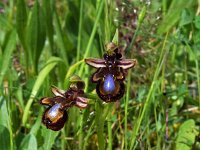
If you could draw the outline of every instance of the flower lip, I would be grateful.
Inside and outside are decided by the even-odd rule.
[[[114,102],[122,98],[124,94],[125,90],[125,87],[123,81],[115,81],[116,83],[115,87],[116,87],[114,91],[108,93],[108,92],[106,93],[103,88],[102,86],[103,82],[101,81],[100,80],[97,84],[96,89],[96,91],[99,97],[105,102]]]
[[[49,113],[50,110],[51,112],[52,107],[49,107],[44,113],[43,117],[42,118],[42,122],[45,126],[46,124],[46,127],[52,130],[57,131],[63,128],[63,127],[65,123],[68,119],[68,115],[65,109],[64,111],[58,110],[60,115],[51,116]]]

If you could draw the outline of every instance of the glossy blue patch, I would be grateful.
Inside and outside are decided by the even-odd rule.
[[[113,76],[110,74],[108,74],[105,78],[103,86],[104,91],[108,93],[112,93],[115,89],[115,82]]]
[[[59,107],[60,109],[61,104],[58,103],[58,104],[53,105],[49,110],[49,114],[48,112],[49,117],[53,117],[52,118],[56,117],[59,112]]]

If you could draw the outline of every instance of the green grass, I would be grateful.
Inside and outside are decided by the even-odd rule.
[[[199,136],[200,108],[200,19],[200,3],[196,0],[150,1],[150,5],[147,1],[134,0],[130,1],[100,0],[96,1],[88,0],[61,0],[57,1],[51,0],[30,1],[20,0],[0,1],[0,130],[0,149],[6,150],[25,149],[63,149],[77,149],[81,150],[94,149],[104,150],[121,149],[129,150],[136,149],[200,149],[200,142],[196,140]],[[126,91],[124,96],[121,100],[114,103],[104,104],[95,93],[95,84],[91,84],[90,77],[95,70],[84,64],[84,59],[90,57],[101,58],[105,50],[105,44],[112,41],[116,42],[121,48],[124,57],[137,59],[138,64],[126,74]],[[52,96],[50,89],[52,84],[66,91],[69,86],[69,78],[74,74],[79,75],[86,84],[85,92],[90,101],[87,109],[81,110],[77,108],[71,108],[68,112],[69,117],[62,131],[55,132],[48,129],[41,123],[42,114],[46,108],[38,103],[41,97]]]

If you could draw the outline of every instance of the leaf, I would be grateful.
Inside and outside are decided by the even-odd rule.
[[[44,109],[40,108],[37,119],[36,119],[35,123],[32,127],[30,133],[34,134],[36,136],[39,129],[41,125],[42,116],[43,112],[43,110]]]
[[[59,19],[59,18],[56,12],[55,11],[55,16],[54,14],[55,20],[55,28],[57,39],[56,44],[57,42],[58,47],[60,50],[61,57],[62,57],[67,67],[69,66],[67,51],[68,49],[72,49],[72,45],[67,36],[64,36],[61,26]],[[65,42],[66,41],[68,42]]]
[[[10,35],[9,38],[9,39],[6,45],[3,55],[3,59],[0,71],[0,84],[2,83],[4,76],[5,75],[7,70],[8,70],[10,62],[11,62],[10,60],[12,56],[12,53],[16,45],[16,32],[13,30]]]
[[[16,94],[15,95],[18,101],[20,106],[22,109],[23,110],[24,110],[24,106],[23,95],[23,90],[21,86],[20,85],[17,89]]]
[[[33,134],[29,134],[25,136],[20,145],[19,149],[22,150],[37,150],[37,142],[36,138]]]
[[[25,50],[26,49],[26,45],[25,42],[26,44],[25,40],[26,42],[25,37],[26,30],[27,20],[27,16],[26,5],[24,0],[17,0],[17,3],[16,8],[17,6],[16,15],[16,27],[19,38]]]
[[[9,131],[5,126],[1,125],[0,126],[0,140],[1,138],[0,142],[0,146],[2,150],[9,150],[10,148],[10,136]]]
[[[178,135],[176,141],[176,149],[189,150],[190,150],[195,140],[195,136],[199,133],[198,132],[195,126],[195,121],[191,119],[186,121],[180,126],[178,133]]]
[[[9,138],[12,136],[12,132],[11,128],[10,119],[11,119],[8,113],[7,105],[6,100],[3,96],[0,96],[0,146],[1,148],[6,150],[10,148],[2,148],[2,144],[3,146],[5,143],[5,147],[9,147],[12,146],[10,147],[14,146],[10,144],[14,143],[13,142],[13,140]]]
[[[42,149],[47,150],[51,150],[51,148],[54,143],[56,137],[58,136],[59,132],[56,132],[51,130],[44,127],[43,129],[42,127],[42,135],[44,138],[44,143],[42,147]]]
[[[6,103],[6,99],[2,96],[0,96],[0,125],[5,125],[3,126],[9,127],[10,123],[9,125],[9,117]]]
[[[13,27],[11,23],[7,18],[5,15],[0,15],[0,23],[1,31],[5,31],[3,30],[8,31],[12,29],[13,29]],[[2,34],[2,33],[1,32],[1,34]]]
[[[46,30],[48,38],[52,52],[53,52],[54,45],[54,41],[53,38],[54,34],[53,19],[53,8],[51,6],[51,1],[49,0],[43,0],[44,12],[44,13],[46,20]]]
[[[179,26],[183,26],[186,25],[190,23],[192,23],[194,16],[194,14],[191,10],[187,9],[183,9],[181,14],[180,23],[179,21]]]
[[[27,38],[27,45],[29,50],[29,54],[31,55],[34,66],[33,66],[35,71],[37,71],[38,61],[40,57],[42,50],[44,46],[46,36],[45,23],[45,19],[43,15],[43,12],[40,6],[39,5],[38,1],[36,0],[32,11],[31,14],[30,21],[28,22],[27,31],[26,40]]]
[[[40,72],[37,78],[37,80],[36,80],[32,90],[31,95],[25,107],[25,108],[22,120],[23,125],[25,125],[29,115],[29,111],[33,101],[41,86],[44,81],[44,80],[52,69],[53,69],[58,62],[62,62],[63,61],[59,58],[55,57],[51,57],[47,62],[45,66]]]

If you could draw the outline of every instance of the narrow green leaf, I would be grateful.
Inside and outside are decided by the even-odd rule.
[[[35,1],[35,2],[31,15],[30,20],[27,27],[27,36],[26,34],[27,43],[29,51],[30,58],[31,56],[32,58],[34,67],[33,65],[34,72],[35,71],[37,72],[38,61],[40,57],[42,50],[44,46],[46,36],[45,27],[45,22],[42,9],[41,8],[38,2],[39,1]]]
[[[77,61],[79,61],[80,57],[81,43],[82,28],[83,24],[83,0],[80,0],[80,8],[79,19],[79,23],[78,36],[77,51]]]
[[[43,110],[41,107],[40,110],[38,114],[38,116],[35,123],[32,127],[30,133],[34,134],[36,136],[41,124],[42,116]]]
[[[5,98],[1,96],[0,99],[0,125],[3,125],[7,127],[9,126],[9,117],[7,107]]]
[[[0,140],[1,138],[0,142],[0,146],[2,150],[9,150],[10,148],[10,142],[9,144],[10,140],[10,136],[9,131],[5,126],[1,125],[0,126]]]
[[[1,138],[0,142],[2,140],[1,135],[4,137],[5,137],[9,144],[8,144],[11,148],[11,149],[13,148],[13,144],[12,131],[10,120],[11,119],[8,112],[6,100],[5,98],[1,96],[0,99],[0,125],[7,127],[6,129],[2,129],[2,131],[0,131],[1,132],[6,133],[5,135],[1,133],[0,134],[0,140]],[[7,129],[8,127],[9,131],[7,133]],[[7,138],[8,137],[10,138]]]
[[[0,68],[1,68],[0,71],[0,84],[2,83],[4,76],[5,75],[7,70],[8,70],[10,62],[11,62],[10,60],[12,56],[12,53],[15,47],[16,43],[16,32],[13,30],[10,35],[9,38],[9,40],[6,45],[3,55],[3,59],[2,64]]]
[[[43,150],[51,150],[51,148],[54,143],[56,137],[58,136],[59,132],[57,132],[50,130],[46,128],[43,128],[42,130],[42,134],[44,139],[44,143],[42,147]]]
[[[36,138],[33,134],[29,134],[25,136],[20,145],[19,149],[22,150],[37,150],[37,142]]]
[[[98,146],[99,150],[104,150],[105,148],[105,142],[104,131],[104,127],[105,119],[103,115],[102,116],[102,112],[104,112],[104,108],[103,105],[102,105],[97,102],[96,103],[96,114],[95,118],[96,128],[98,139]]]
[[[24,110],[24,106],[23,95],[23,90],[21,86],[20,85],[17,89],[16,94],[15,94],[17,99],[19,103],[21,108]]]
[[[26,5],[24,0],[17,0],[17,4],[16,8],[17,6],[16,15],[16,27],[19,38],[24,48],[26,49],[25,46],[26,48],[25,41],[25,33],[26,33],[25,31],[27,23],[27,16]]]
[[[6,17],[5,15],[0,15],[0,28],[1,26],[0,30],[5,31],[11,31],[9,30],[13,29],[13,27],[11,23]],[[2,34],[2,33],[1,32],[1,34]]]
[[[37,80],[36,80],[32,90],[31,95],[25,107],[25,108],[22,120],[23,125],[25,125],[29,115],[29,111],[32,103],[35,97],[41,86],[44,81],[44,80],[52,69],[54,68],[57,63],[58,65],[58,62],[62,62],[63,61],[59,58],[55,57],[51,57],[47,62],[45,66],[40,72],[37,78]]]
[[[46,29],[48,40],[50,44],[51,49],[52,53],[54,48],[54,43],[53,38],[54,34],[53,19],[53,8],[51,6],[51,1],[49,0],[43,0],[44,12],[44,13],[46,20]]]
[[[69,66],[69,64],[67,54],[67,49],[66,45],[67,46],[65,42],[65,38],[67,38],[62,32],[61,25],[57,14],[56,11],[54,16],[55,20],[55,29],[57,37],[57,41],[56,42],[60,50],[61,56],[63,59],[67,67]],[[68,42],[67,43],[69,47],[71,44],[69,41],[69,39],[67,39]]]

